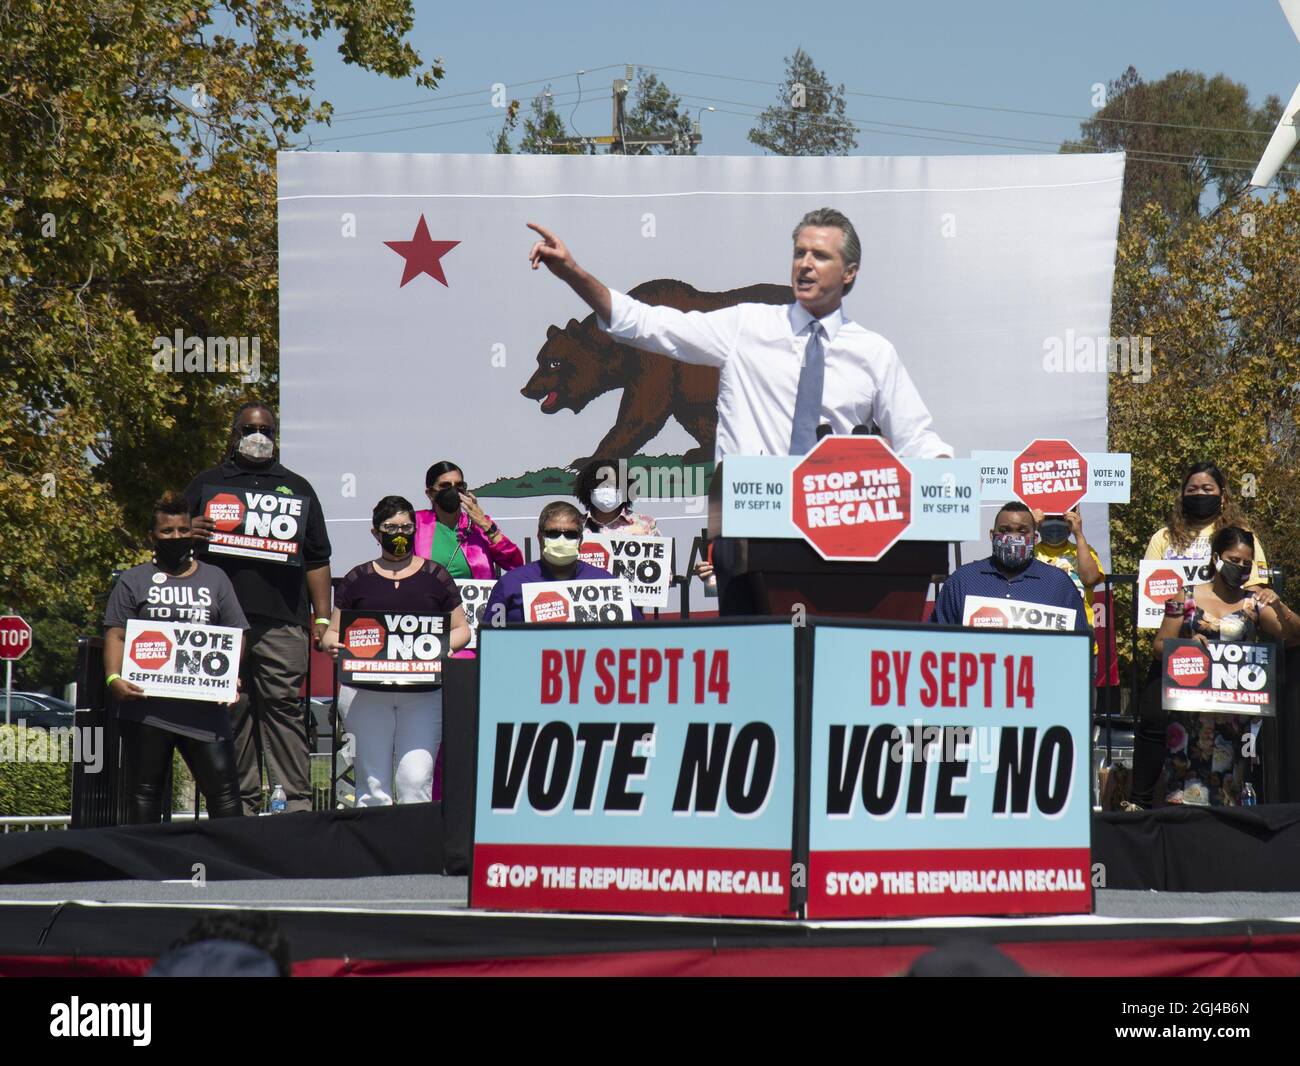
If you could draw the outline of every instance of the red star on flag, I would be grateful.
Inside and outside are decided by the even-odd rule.
[[[425,219],[421,213],[413,238],[408,241],[384,241],[387,246],[405,258],[405,266],[399,289],[421,274],[427,274],[444,285],[448,286],[440,260],[442,256],[458,245],[460,241],[435,241],[431,239]]]

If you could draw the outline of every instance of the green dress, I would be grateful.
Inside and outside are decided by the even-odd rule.
[[[441,522],[436,522],[430,555],[431,559],[446,568],[454,579],[472,579],[472,573],[455,531]]]

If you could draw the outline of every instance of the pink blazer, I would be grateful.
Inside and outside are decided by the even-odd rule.
[[[524,564],[521,550],[503,534],[494,546],[479,528],[471,523],[466,513],[462,511],[459,516],[456,529],[466,559],[474,578],[488,580],[493,578],[492,563],[496,563],[504,573]],[[430,558],[437,519],[436,514],[432,509],[416,511],[415,554],[424,558]]]

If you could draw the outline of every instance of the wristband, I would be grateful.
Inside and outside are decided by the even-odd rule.
[[[316,618],[314,624],[320,625],[322,624],[328,626],[331,624],[331,620],[328,618]]]
[[[500,531],[498,526],[494,521],[484,532],[485,536],[490,538],[497,535]]]
[[[121,674],[115,673],[108,676],[105,683],[106,687],[111,685],[114,681],[121,679]]]

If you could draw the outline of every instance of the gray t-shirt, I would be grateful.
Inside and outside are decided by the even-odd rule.
[[[141,564],[122,573],[111,593],[104,616],[104,626],[124,628],[128,619],[139,619],[223,626],[248,630],[249,624],[239,604],[228,576],[214,565],[199,561],[193,573],[183,578],[168,574],[152,563]],[[122,701],[117,708],[119,717],[206,741],[231,737],[230,721],[232,708],[205,701],[147,698]]]

